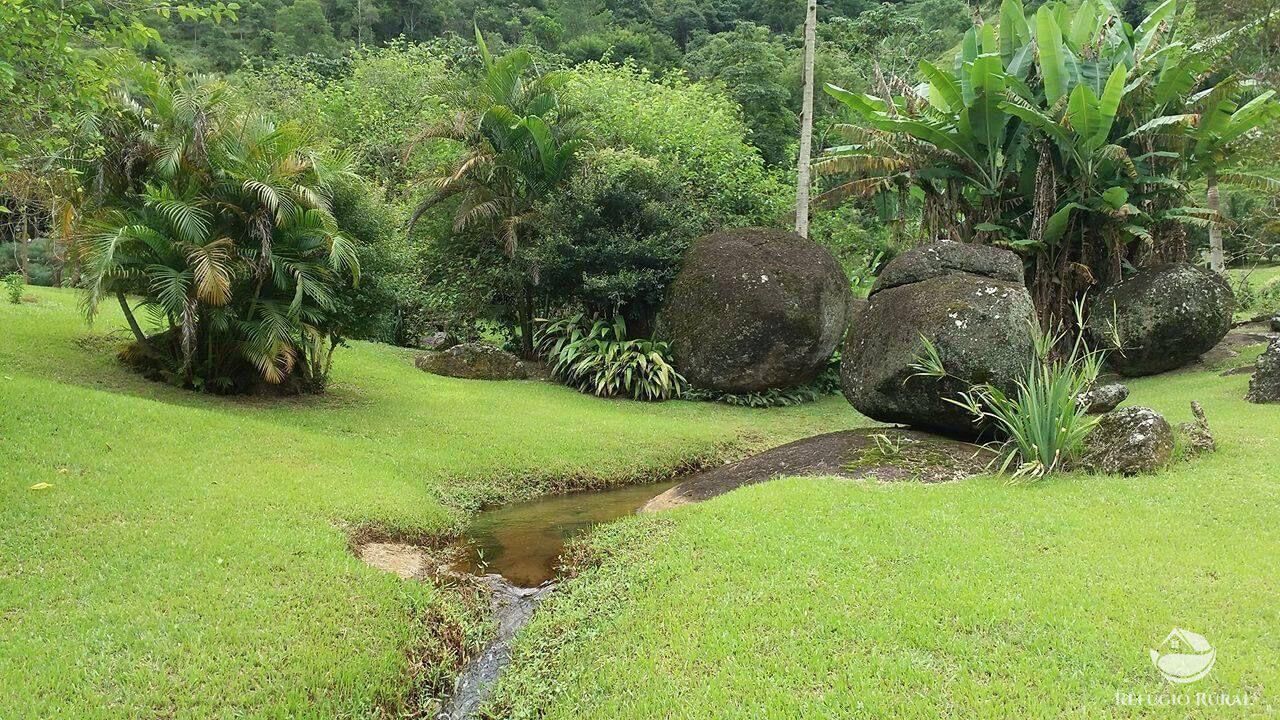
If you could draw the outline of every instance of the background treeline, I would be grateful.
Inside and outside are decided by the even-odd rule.
[[[801,89],[801,27],[804,4],[798,0],[555,0],[497,3],[468,0],[270,0],[176,8],[135,0],[69,6],[49,0],[25,0],[0,5],[5,32],[0,39],[0,274],[16,269],[33,283],[75,285],[80,281],[68,234],[77,203],[92,192],[85,173],[106,149],[87,120],[118,103],[118,83],[140,62],[177,74],[195,71],[224,74],[236,106],[298,129],[317,147],[348,156],[358,176],[333,183],[332,211],[341,231],[355,240],[363,271],[360,284],[342,295],[341,335],[410,344],[434,329],[510,342],[513,319],[532,281],[539,316],[574,308],[626,318],[634,334],[643,334],[689,240],[716,227],[753,224],[789,226]],[[565,73],[558,99],[566,124],[586,140],[567,177],[535,203],[536,233],[511,257],[485,233],[457,227],[458,199],[434,206],[409,230],[409,218],[467,147],[431,137],[468,107],[466,98],[484,74],[473,31],[478,27],[497,55],[519,48],[533,57],[532,75]],[[919,80],[916,64],[922,57],[949,64],[973,21],[994,20],[995,7],[956,0],[912,0],[896,3],[839,0],[820,3],[817,81],[877,94],[902,93]],[[882,194],[816,210],[811,234],[834,250],[856,284],[918,233],[919,205],[910,195]],[[1279,232],[1276,192],[1223,188],[1226,244],[1235,257],[1273,254]],[[1229,68],[1249,81],[1277,85],[1280,30],[1269,22],[1234,49]],[[1202,35],[1267,16],[1279,0],[1234,0],[1201,7],[1183,26]],[[838,143],[828,129],[849,118],[830,96],[817,93],[817,148]],[[1275,165],[1274,128],[1260,134],[1248,163],[1264,168]],[[1142,18],[1147,4],[1132,1],[1122,8],[1126,17]]]

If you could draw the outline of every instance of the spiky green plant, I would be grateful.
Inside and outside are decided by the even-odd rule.
[[[659,401],[681,396],[685,390],[686,380],[671,365],[668,343],[650,339],[629,339],[624,319],[620,315],[612,320],[592,320],[579,313],[574,316],[544,323],[538,334],[538,348],[549,361],[553,375],[566,384],[582,392],[602,397],[629,396],[637,400]]]
[[[977,425],[990,429],[999,435],[997,465],[999,473],[1011,473],[1014,478],[1039,478],[1068,466],[1077,456],[1085,438],[1097,422],[1097,418],[1088,414],[1079,397],[1095,385],[1105,359],[1105,351],[1091,349],[1085,344],[1082,333],[1076,331],[1068,351],[1062,352],[1067,331],[1042,331],[1033,323],[1033,351],[1024,376],[1016,381],[1016,392],[1011,395],[989,383],[975,384],[956,398],[944,398],[971,413]],[[922,337],[923,349],[913,365],[918,375],[938,378],[950,376],[935,345],[927,338]],[[1074,305],[1078,328],[1081,324],[1082,301]]]

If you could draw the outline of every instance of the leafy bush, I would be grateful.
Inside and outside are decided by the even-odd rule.
[[[734,102],[716,89],[693,83],[677,75],[657,80],[649,73],[630,65],[619,67],[588,63],[572,69],[574,81],[565,86],[562,100],[582,113],[582,118],[601,146],[628,147],[673,169],[716,227],[769,224],[788,211],[794,199],[794,189],[781,174],[768,171],[758,151],[748,143],[749,133]]]
[[[1095,284],[1120,281],[1124,266],[1186,260],[1185,225],[1217,227],[1217,181],[1245,182],[1242,173],[1220,174],[1253,130],[1280,116],[1280,103],[1225,67],[1225,56],[1244,30],[1193,40],[1188,29],[1192,11],[1167,0],[1134,26],[1121,22],[1111,4],[1095,0],[1074,4],[1047,3],[1028,18],[1020,0],[1002,0],[998,23],[987,22],[967,31],[954,65],[919,64],[922,83],[912,92],[897,92],[898,82],[886,82],[877,97],[826,86],[862,124],[836,128],[843,140],[814,166],[817,172],[839,176],[846,181],[823,194],[827,200],[910,191],[921,200],[924,236],[1012,247],[1029,260],[1029,285],[1040,312],[1067,318],[1071,302]],[[1188,186],[1202,179],[1207,183],[1206,208],[1189,207]]]
[[[1233,277],[1231,281],[1232,288],[1236,298],[1237,310],[1243,312],[1266,313],[1280,310],[1280,278],[1274,278],[1259,285],[1255,285],[1249,273],[1242,273]]]
[[[1037,327],[1035,349],[1024,377],[1017,381],[1017,392],[1013,397],[988,383],[973,385],[957,399],[946,399],[969,411],[977,423],[990,428],[1002,436],[999,451],[999,472],[1004,473],[1014,467],[1013,476],[1038,478],[1067,466],[1079,454],[1083,441],[1099,418],[1087,415],[1078,397],[1096,383],[1105,355],[1104,351],[1089,349],[1078,331],[1068,353],[1056,353],[1066,336],[1061,332],[1039,332]],[[935,345],[923,336],[924,351],[914,364],[918,375],[941,378],[948,375]],[[1082,303],[1076,303],[1077,326],[1081,325]]]
[[[602,316],[623,315],[632,330],[646,335],[668,287],[679,270],[684,253],[692,239],[709,227],[705,212],[682,187],[674,169],[634,151],[608,148],[590,153],[564,189],[549,199],[543,212],[548,225],[536,251],[541,271],[540,287],[553,304],[581,306],[587,313]]]
[[[18,273],[10,273],[4,277],[3,281],[5,286],[7,297],[10,303],[15,304],[20,303],[25,285],[22,275]]]
[[[224,393],[277,389],[294,392],[323,390],[334,350],[341,342],[337,295],[360,277],[355,245],[339,230],[331,211],[331,181],[349,173],[342,158],[327,157],[296,125],[277,126],[231,105],[223,85],[203,77],[172,79],[142,71],[133,86],[121,91],[125,100],[98,120],[105,143],[102,158],[91,168],[101,192],[84,201],[82,225],[77,228],[90,317],[104,299],[115,296],[137,341],[123,359],[147,373],[193,389]],[[161,333],[145,334],[126,297],[139,295]]]
[[[628,339],[625,321],[620,316],[611,320],[592,320],[581,314],[571,317],[544,323],[538,334],[538,348],[551,364],[552,374],[566,384],[582,392],[602,397],[629,396],[637,400],[660,401],[680,396],[684,392],[686,381],[671,365],[668,343],[649,339]]]

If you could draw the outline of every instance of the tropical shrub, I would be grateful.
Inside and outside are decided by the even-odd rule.
[[[1221,69],[1222,59],[1246,28],[1203,39],[1187,38],[1179,30],[1175,0],[1166,0],[1134,27],[1123,23],[1110,3],[1086,0],[1078,9],[1050,2],[1028,19],[1019,0],[1003,0],[997,26],[989,23],[969,30],[949,70],[922,60],[918,87],[896,81],[884,98],[827,87],[860,121],[838,128],[847,142],[829,149],[817,170],[842,178],[827,194],[830,199],[882,193],[917,194],[923,206],[923,224],[926,236],[1009,246],[1027,257],[1033,295],[1043,316],[1068,317],[1070,304],[1093,284],[1116,282],[1126,267],[1186,259],[1185,225],[1207,225],[1217,220],[1215,182],[1228,176],[1218,171],[1233,158],[1233,142],[1280,111],[1270,91],[1256,93],[1240,77]],[[1200,177],[1209,181],[1208,208],[1197,207],[1187,198],[1189,184]]]
[[[692,239],[705,232],[710,224],[704,210],[690,197],[673,169],[628,149],[606,148],[589,153],[565,186],[546,201],[542,238],[535,252],[541,275],[539,288],[551,305],[582,308],[589,315],[607,317],[622,314],[633,333],[648,334],[656,313]]]
[[[14,272],[7,275],[2,279],[5,287],[6,296],[11,304],[17,304],[21,302],[23,292],[25,287],[25,283],[21,274]]]
[[[611,320],[593,320],[582,314],[544,323],[538,334],[538,348],[550,364],[553,375],[569,386],[582,392],[602,397],[629,396],[636,400],[659,401],[681,396],[685,389],[685,380],[671,365],[668,343],[649,339],[628,339],[625,321],[619,316]]]
[[[528,247],[537,242],[541,203],[568,179],[584,141],[570,112],[561,105],[558,93],[569,77],[561,73],[536,74],[531,53],[520,48],[498,58],[492,55],[478,29],[475,40],[483,63],[483,72],[465,92],[459,109],[451,118],[423,129],[421,140],[444,140],[455,144],[463,152],[428,184],[435,190],[418,205],[410,221],[411,225],[434,208],[448,201],[455,202],[453,228],[456,233],[474,232],[489,239],[509,259],[511,279],[519,286],[515,305],[524,355],[531,358],[534,348],[534,292],[539,279],[538,268],[528,262]]]
[[[1096,383],[1105,358],[1105,351],[1090,349],[1085,343],[1083,333],[1077,330],[1067,352],[1060,351],[1068,331],[1043,331],[1033,327],[1036,343],[1025,376],[1017,381],[1017,392],[1011,396],[994,386],[984,383],[973,385],[958,397],[947,400],[969,411],[977,424],[996,433],[1002,438],[999,442],[998,470],[1003,473],[1013,469],[1012,476],[1037,478],[1065,468],[1079,455],[1084,440],[1097,421],[1097,417],[1088,415],[1079,397]],[[949,376],[934,343],[922,337],[923,351],[914,364],[918,375],[939,378]],[[1076,327],[1082,326],[1083,303],[1075,303]]]
[[[794,199],[794,189],[781,173],[769,171],[758,151],[748,143],[749,132],[735,103],[716,88],[692,83],[677,74],[660,79],[630,64],[619,67],[588,63],[569,71],[573,81],[562,89],[563,100],[581,112],[581,120],[591,133],[597,145],[631,149],[676,171],[685,190],[706,213],[714,227],[771,224],[788,211]]]
[[[137,341],[123,357],[151,374],[190,388],[219,393],[245,392],[273,387],[288,391],[318,391],[323,389],[334,350],[342,338],[336,297],[360,277],[354,242],[339,232],[330,207],[331,183],[348,173],[344,160],[322,153],[296,125],[277,125],[230,105],[224,85],[204,77],[171,78],[144,71],[121,91],[119,106],[97,119],[105,152],[90,168],[90,187],[102,189],[84,200],[77,231],[88,315],[93,318],[103,300],[115,296]],[[128,298],[137,296],[158,333],[145,334]]]

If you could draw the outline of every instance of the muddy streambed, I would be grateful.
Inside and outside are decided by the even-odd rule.
[[[831,475],[888,482],[909,481],[929,483],[953,481],[984,472],[994,454],[975,445],[908,430],[872,428],[829,433],[793,442],[735,463],[708,469],[675,481],[580,492],[502,506],[482,512],[471,521],[456,547],[454,571],[477,576],[490,588],[493,612],[498,628],[495,639],[463,668],[452,695],[438,717],[455,720],[473,717],[486,700],[495,680],[510,659],[510,643],[520,628],[530,620],[538,603],[552,590],[566,541],[600,524],[621,518],[641,510],[652,512],[706,500],[744,486],[786,476]]]
[[[497,627],[496,637],[462,669],[451,695],[438,717],[447,720],[467,720],[482,707],[501,671],[510,660],[510,645],[517,632],[530,620],[538,603],[552,590],[566,541],[596,526],[634,513],[650,499],[675,485],[675,481],[573,493],[496,507],[474,517],[457,544],[458,554],[453,570],[478,576],[491,592],[491,604]]]
[[[535,588],[555,578],[559,560],[567,540],[596,526],[634,513],[648,501],[677,483],[667,482],[579,492],[497,507],[480,513],[468,525],[459,544],[461,551],[455,569],[478,576],[497,574],[516,588]]]

